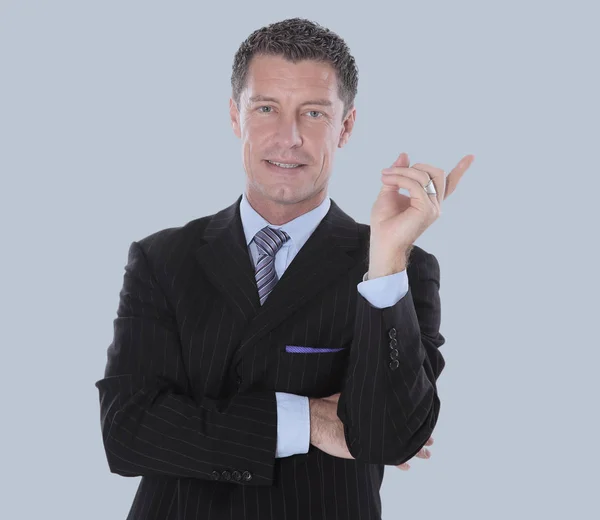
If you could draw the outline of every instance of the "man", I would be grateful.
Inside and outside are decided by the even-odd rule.
[[[466,156],[445,180],[444,171],[422,163],[410,166],[406,153],[381,174],[382,188],[372,209],[370,226],[355,222],[326,194],[336,148],[347,143],[356,119],[357,68],[342,38],[308,20],[290,19],[262,28],[248,37],[234,57],[230,114],[233,131],[241,139],[243,164],[247,177],[246,190],[230,207],[177,228],[164,229],[131,244],[104,378],[98,381],[104,446],[111,471],[123,476],[142,476],[128,519],[380,519],[380,491],[385,465],[401,466],[415,455],[426,457],[440,407],[435,383],[445,364],[438,349],[445,341],[440,332],[439,266],[435,257],[412,243],[440,215],[440,203],[454,188],[474,156]],[[410,197],[399,193],[400,187],[408,190]]]

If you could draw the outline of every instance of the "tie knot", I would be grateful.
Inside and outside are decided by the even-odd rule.
[[[274,256],[284,243],[290,238],[288,234],[281,229],[277,229],[266,226],[255,234],[254,240],[261,254],[266,254],[270,256]]]

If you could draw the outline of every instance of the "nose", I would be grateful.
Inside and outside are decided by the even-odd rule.
[[[276,139],[282,148],[293,148],[300,147],[303,143],[298,122],[294,116],[288,115],[282,115],[278,120],[276,132]]]

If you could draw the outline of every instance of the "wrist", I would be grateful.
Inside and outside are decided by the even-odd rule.
[[[320,412],[321,398],[309,398],[309,406],[310,428],[310,444],[318,447],[322,431],[322,427],[320,417]]]
[[[367,275],[367,280],[371,280],[376,278],[398,273],[406,269],[407,265],[406,253],[402,253],[400,256],[390,261],[384,262],[377,261],[375,262],[369,262],[369,269]]]
[[[367,279],[368,280],[397,273],[406,269],[408,264],[408,259],[413,246],[411,245],[407,247],[403,246],[396,248],[392,253],[386,252],[385,254],[381,254],[384,250],[377,245],[376,240],[372,236],[369,257],[369,265]]]

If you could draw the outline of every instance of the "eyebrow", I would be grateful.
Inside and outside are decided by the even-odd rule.
[[[332,106],[332,102],[330,100],[322,98],[324,99],[318,99],[306,101],[301,104],[303,105],[313,105],[328,106]],[[260,95],[256,95],[249,98],[250,103],[259,102],[272,102],[277,103],[278,101],[274,98]]]

